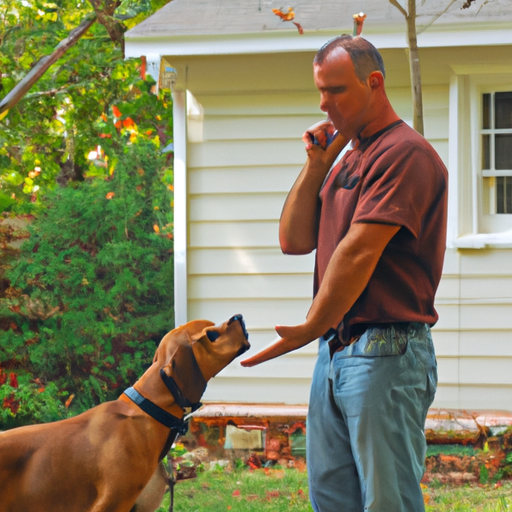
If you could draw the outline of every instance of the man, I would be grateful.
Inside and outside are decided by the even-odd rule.
[[[437,370],[430,329],[438,317],[432,303],[441,275],[445,247],[447,174],[441,159],[424,139],[397,117],[385,93],[383,60],[375,48],[361,37],[341,36],[327,43],[315,57],[313,69],[322,109],[330,121],[313,126],[304,136],[308,159],[285,202],[280,223],[280,245],[285,254],[306,254],[316,249],[315,297],[304,324],[292,327],[276,326],[281,340],[241,364],[251,366],[296,349],[320,337],[319,353],[312,384],[308,416],[308,465],[311,501],[316,512],[417,512],[425,510],[420,485],[425,453],[424,423],[437,386]],[[352,149],[329,171],[340,151],[350,140]],[[338,131],[330,146],[325,142]]]

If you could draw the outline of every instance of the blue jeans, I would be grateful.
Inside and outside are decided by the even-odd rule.
[[[424,469],[426,446],[424,427],[428,409],[433,400],[437,384],[437,364],[429,326],[418,323],[371,325],[359,340],[330,357],[328,342],[321,337],[318,358],[313,377],[307,423],[307,457],[311,502],[315,512],[424,512],[424,505],[420,482]]]

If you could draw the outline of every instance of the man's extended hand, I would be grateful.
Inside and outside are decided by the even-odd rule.
[[[251,367],[262,363],[282,355],[298,349],[306,345],[323,334],[316,335],[311,329],[307,322],[296,326],[276,326],[276,332],[280,337],[274,343],[257,354],[245,360],[241,361],[241,365],[245,367]]]

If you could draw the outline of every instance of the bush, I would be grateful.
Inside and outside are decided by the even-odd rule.
[[[4,329],[0,331],[0,406],[0,428],[58,419],[80,412],[105,400],[114,399],[143,372],[150,363],[157,344],[164,333],[173,328],[173,273],[171,187],[164,182],[173,178],[156,142],[143,137],[133,142],[133,133],[113,130],[101,155],[103,167],[91,166],[91,172],[84,182],[49,192],[45,199],[45,208],[30,227],[31,237],[23,244],[19,257],[5,273],[11,285],[0,300],[0,315]]]

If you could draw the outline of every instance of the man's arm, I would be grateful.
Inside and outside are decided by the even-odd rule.
[[[279,227],[279,240],[282,251],[286,254],[308,254],[316,248],[317,232],[317,219],[318,195],[323,182],[334,161],[347,142],[344,138],[338,135],[326,149],[311,143],[308,133],[321,134],[325,136],[324,132],[327,126],[332,129],[332,125],[328,122],[322,122],[309,129],[304,135],[303,139],[306,144],[308,158],[305,165],[289,193],[285,202],[282,212]]]
[[[287,353],[302,347],[326,333],[332,327],[337,327],[343,318],[361,294],[367,285],[384,250],[388,243],[399,230],[401,226],[381,224],[357,223],[352,225],[349,231],[337,247],[328,265],[319,290],[310,309],[305,323],[295,326],[277,326],[276,331],[282,338],[269,347],[249,359],[242,361],[242,366],[253,366]]]

